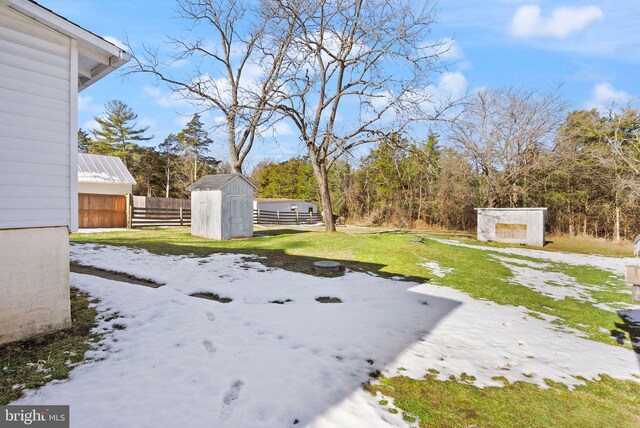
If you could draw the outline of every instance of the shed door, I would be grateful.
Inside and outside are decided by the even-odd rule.
[[[230,214],[231,232],[231,237],[245,236],[244,226],[246,218],[248,214],[247,207],[247,200],[245,195],[230,195],[230,206],[231,210]]]

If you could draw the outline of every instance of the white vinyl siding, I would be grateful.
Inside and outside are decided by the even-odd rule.
[[[76,81],[71,79],[73,71],[72,62],[74,53],[72,39],[0,4],[0,228],[44,227],[49,226],[73,226],[73,203],[72,198],[76,177],[71,177],[73,155],[71,151],[75,131],[72,97],[76,96]]]

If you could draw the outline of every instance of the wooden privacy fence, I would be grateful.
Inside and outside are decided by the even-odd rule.
[[[191,203],[190,199],[170,198],[158,197],[138,196],[132,195],[132,203],[134,207],[139,208],[172,208],[179,209],[177,208],[190,209],[191,207]]]
[[[136,196],[130,196],[127,212],[128,223],[127,227],[133,228],[140,227],[175,226],[191,226],[191,217],[190,200],[186,199],[169,198]]]
[[[142,208],[132,207],[131,214],[130,227],[134,228],[139,227],[164,226],[191,226],[191,210],[183,208]]]
[[[302,224],[314,224],[320,222],[321,220],[319,213],[302,213],[295,211],[276,211],[254,210],[253,213],[253,223],[256,224],[297,225]]]

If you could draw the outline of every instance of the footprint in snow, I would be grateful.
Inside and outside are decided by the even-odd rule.
[[[224,396],[221,411],[221,415],[222,419],[227,419],[231,414],[238,398],[241,390],[244,386],[244,382],[240,380],[236,380],[229,390]]]
[[[202,344],[206,351],[210,354],[214,354],[216,351],[215,347],[214,347],[212,342],[208,340],[204,340],[202,343]]]
[[[216,320],[215,314],[211,312],[207,312],[206,315],[208,320],[212,322]]]

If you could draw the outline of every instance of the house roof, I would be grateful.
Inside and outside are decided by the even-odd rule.
[[[136,184],[135,180],[129,172],[120,158],[116,157],[82,153],[78,153],[78,183],[85,183],[122,184]]]
[[[81,91],[124,64],[130,59],[130,55],[121,48],[109,42],[103,38],[89,31],[48,9],[32,0],[0,0],[0,5],[4,5],[58,32],[78,41],[78,91]]]
[[[250,180],[243,175],[238,173],[234,173],[232,174],[218,174],[208,175],[203,177],[194,183],[190,185],[187,189],[191,191],[198,190],[219,190],[223,188],[234,179],[239,178],[243,180],[256,190],[258,189]]]

